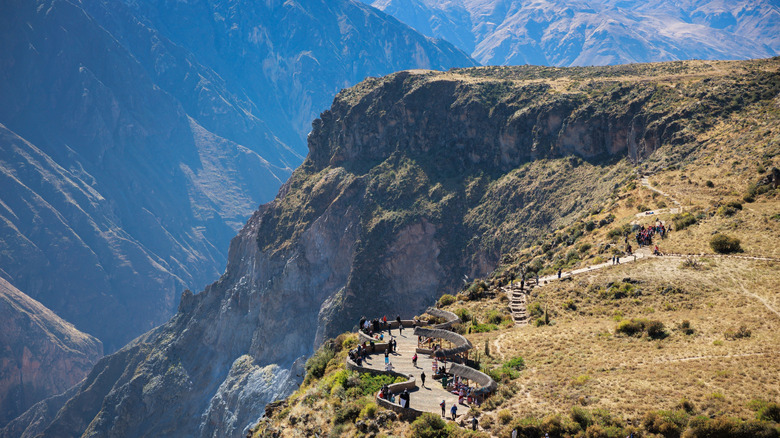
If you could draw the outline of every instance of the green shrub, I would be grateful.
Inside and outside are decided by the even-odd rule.
[[[598,425],[599,424],[595,424],[588,427],[585,434],[585,438],[609,438],[609,436],[602,426]]]
[[[751,337],[752,333],[751,330],[747,329],[746,325],[742,325],[737,329],[729,329],[724,332],[724,336],[728,339],[734,340]]]
[[[695,405],[691,401],[686,398],[682,398],[678,404],[678,408],[681,409],[687,413],[690,414],[694,413],[696,410]]]
[[[649,432],[663,435],[666,438],[678,438],[688,423],[688,414],[680,409],[675,411],[658,411],[648,412],[642,420],[643,427]]]
[[[638,334],[643,331],[643,325],[639,321],[635,319],[629,320],[623,320],[619,322],[615,330],[619,334],[621,333],[629,336],[633,336]]]
[[[732,216],[737,213],[738,210],[732,207],[728,206],[722,206],[717,209],[716,214],[723,217],[728,217]]]
[[[660,339],[666,337],[667,334],[663,323],[656,320],[641,319],[631,318],[633,319],[620,321],[616,327],[615,332],[618,334],[624,334],[628,336],[636,336],[646,332],[648,336],[653,339]]]
[[[757,419],[764,421],[769,421],[773,422],[780,423],[780,404],[776,403],[767,403],[757,411]]]
[[[643,204],[640,204],[636,206],[636,207],[639,212],[642,212],[650,210],[650,209],[647,205]]]
[[[451,435],[447,429],[446,431],[446,423],[440,416],[426,412],[421,415],[415,420],[412,422],[411,427],[412,436],[422,438],[447,438]]]
[[[534,302],[533,302],[527,306],[527,311],[530,317],[535,318],[537,318],[543,316],[544,312],[540,302],[536,301]]]
[[[315,378],[320,378],[323,376],[328,363],[335,356],[335,352],[329,345],[325,344],[316,351],[313,356],[308,359],[305,364],[306,376],[305,380],[308,382]]]
[[[705,416],[698,416],[691,419],[688,425],[688,428],[683,435],[684,438],[753,438],[777,438],[780,434],[777,428],[765,422],[749,421],[743,421],[726,417],[719,417],[712,419]]]
[[[607,238],[612,239],[620,238],[622,237],[627,233],[629,233],[631,228],[630,225],[627,224],[620,227],[617,227],[610,230],[607,234]]]
[[[709,188],[714,188],[714,184],[711,180],[707,180],[705,183],[705,186]]]
[[[373,375],[369,373],[361,373],[359,376],[359,390],[362,395],[371,395],[377,393],[383,385],[401,382],[406,380],[402,377],[396,377],[388,375]]]
[[[535,418],[523,418],[521,419],[516,419],[512,421],[511,426],[505,436],[509,436],[512,430],[518,430],[518,437],[528,437],[539,438],[544,436],[544,432],[542,431],[541,422]]]
[[[474,333],[484,333],[494,331],[498,329],[498,326],[494,324],[484,323],[476,323],[478,324],[473,324],[471,327],[471,332]]]
[[[582,430],[586,430],[593,422],[593,418],[591,414],[585,409],[579,406],[573,406],[570,414],[572,419],[580,426]]]
[[[693,329],[689,320],[684,320],[680,325],[680,330],[686,335],[691,335],[695,333],[695,330]]]
[[[360,413],[360,417],[365,418],[374,418],[376,414],[378,408],[376,404],[372,402],[370,402],[362,409]]]
[[[726,204],[727,207],[733,208],[737,210],[742,210],[743,208],[742,204],[737,201],[731,201]]]
[[[456,302],[456,297],[450,294],[444,294],[439,298],[438,303],[438,307],[441,307],[440,308],[445,306],[450,305]]]
[[[650,338],[655,339],[660,339],[666,336],[665,328],[662,322],[655,320],[651,320],[647,322],[645,328],[647,333]]]
[[[454,313],[459,317],[461,321],[466,322],[470,321],[472,320],[472,316],[468,309],[464,308],[458,308]]]
[[[503,314],[496,310],[489,310],[487,314],[487,319],[488,323],[497,325],[501,323],[505,318]]]
[[[503,366],[505,368],[514,369],[519,371],[520,370],[524,369],[525,367],[524,359],[521,357],[515,357],[504,363]]]
[[[508,410],[505,409],[498,412],[498,419],[499,423],[504,425],[509,423],[512,419],[513,418],[512,413]]]
[[[725,253],[723,254],[738,252],[742,252],[739,239],[725,235],[721,234],[716,234],[711,238],[710,243],[711,248],[717,253]]]
[[[556,414],[545,417],[541,424],[542,430],[552,436],[562,436],[565,431],[560,414]]]
[[[672,216],[672,220],[674,225],[674,229],[678,231],[682,230],[688,227],[697,223],[697,219],[692,213],[686,212],[687,213],[676,214]]]
[[[360,415],[361,409],[358,405],[354,404],[347,404],[335,409],[333,420],[333,424],[337,425],[355,421]]]

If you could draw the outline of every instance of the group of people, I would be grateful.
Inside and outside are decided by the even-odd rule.
[[[454,376],[451,382],[447,383],[446,389],[450,392],[459,396],[459,403],[463,403],[466,402],[471,403],[473,400],[473,391],[474,389],[467,384],[458,376]]]
[[[382,386],[380,392],[379,397],[386,400],[390,401],[392,403],[396,403],[396,399],[395,395],[390,391],[389,386],[386,384]],[[410,408],[410,395],[409,391],[405,389],[398,397],[400,405],[405,408]]]
[[[372,320],[368,320],[364,315],[359,321],[358,329],[369,336],[381,338],[382,336],[381,331],[386,329],[390,331],[391,327],[386,316],[381,317],[383,318],[376,318]],[[403,325],[399,314],[396,318],[397,324],[398,322],[399,334],[403,332]]]
[[[662,239],[666,237],[667,230],[664,224],[659,221],[654,225],[646,227],[642,225],[637,232],[635,236],[637,243],[640,247],[652,245],[652,240],[654,235],[659,235]]]

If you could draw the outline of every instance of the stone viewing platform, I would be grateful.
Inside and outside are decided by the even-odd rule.
[[[388,321],[387,327],[372,334],[383,336],[381,341],[359,330],[359,342],[366,344],[367,354],[360,365],[348,357],[347,368],[361,373],[384,374],[403,377],[405,381],[389,385],[388,389],[395,397],[395,403],[381,397],[379,392],[375,397],[378,405],[396,412],[403,418],[413,419],[425,412],[441,415],[442,411],[440,404],[444,400],[446,419],[452,419],[450,408],[457,404],[457,417],[459,421],[467,418],[470,408],[468,403],[479,403],[496,390],[497,386],[493,379],[479,371],[459,363],[467,359],[468,353],[473,347],[465,337],[449,330],[452,324],[460,321],[455,314],[438,309],[430,308],[425,312],[446,322],[430,326],[426,322],[414,320],[401,320],[404,330],[400,331],[398,321]],[[388,355],[391,371],[386,368],[384,353],[392,339],[397,343],[396,350]],[[408,391],[410,401],[408,408],[401,407],[399,394]],[[457,380],[462,390],[459,395],[453,387],[453,380]],[[434,355],[432,348],[424,348],[429,345],[440,346]],[[447,374],[436,374],[435,370],[445,369]],[[449,390],[443,386],[443,382],[451,385]],[[416,353],[417,363],[413,364],[413,357]],[[374,343],[373,352],[370,346],[372,339]],[[424,384],[422,378],[423,372],[426,376]]]

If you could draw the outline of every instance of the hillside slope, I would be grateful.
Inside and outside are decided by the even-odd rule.
[[[310,154],[272,202],[261,207],[232,242],[228,266],[222,278],[197,295],[185,293],[175,318],[118,352],[103,359],[46,428],[44,436],[78,436],[84,432],[106,436],[155,435],[240,436],[262,412],[263,403],[287,393],[299,382],[300,363],[323,339],[353,327],[361,314],[415,315],[443,293],[460,287],[464,277],[484,276],[494,270],[506,252],[531,244],[559,225],[567,225],[600,204],[633,177],[630,159],[643,160],[661,148],[689,153],[697,147],[697,137],[725,119],[745,117],[753,106],[771,104],[780,91],[777,59],[746,62],[686,62],[594,68],[476,68],[441,73],[421,71],[405,72],[367,81],[340,93],[309,135]],[[153,408],[176,399],[174,413]]]
[[[426,35],[448,40],[485,65],[520,65],[525,64],[567,66],[605,65],[638,62],[651,62],[687,59],[744,59],[774,56],[780,52],[780,8],[777,3],[769,0],[724,2],[716,0],[698,0],[678,2],[663,0],[636,2],[617,0],[578,1],[566,0],[515,2],[508,0],[457,0],[444,2],[432,0],[375,0],[366,2],[395,17]]]
[[[0,360],[6,365],[0,379],[0,425],[4,425],[38,401],[52,394],[62,393],[83,379],[103,353],[100,341],[79,331],[46,308],[17,289],[5,280],[0,279]]]

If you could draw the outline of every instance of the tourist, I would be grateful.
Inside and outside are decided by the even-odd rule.
[[[453,403],[453,404],[450,410],[451,412],[453,422],[456,418],[457,408],[457,404]]]
[[[389,344],[385,350],[384,355],[386,365],[389,361],[389,353],[390,347]]]
[[[471,421],[472,427],[472,431],[476,431],[477,429],[478,421],[476,417],[477,416],[473,416]]]
[[[444,400],[443,398],[440,404],[439,402],[439,406],[441,406],[441,415],[443,418],[444,414],[444,411],[447,406],[447,403],[444,402]]]
[[[388,371],[389,372],[394,370],[394,368],[392,364],[392,362],[386,362],[386,367],[385,365],[386,371]]]
[[[416,352],[415,353],[412,358],[412,362],[414,367],[417,368],[417,364],[418,356]]]
[[[398,315],[396,319],[397,322],[399,326],[399,335],[402,333],[403,327],[400,315]]]
[[[558,275],[558,279],[561,279],[562,273],[562,269],[559,268],[557,275]]]
[[[421,374],[421,383],[424,388],[425,386],[425,384],[426,376],[424,372],[424,370]]]

